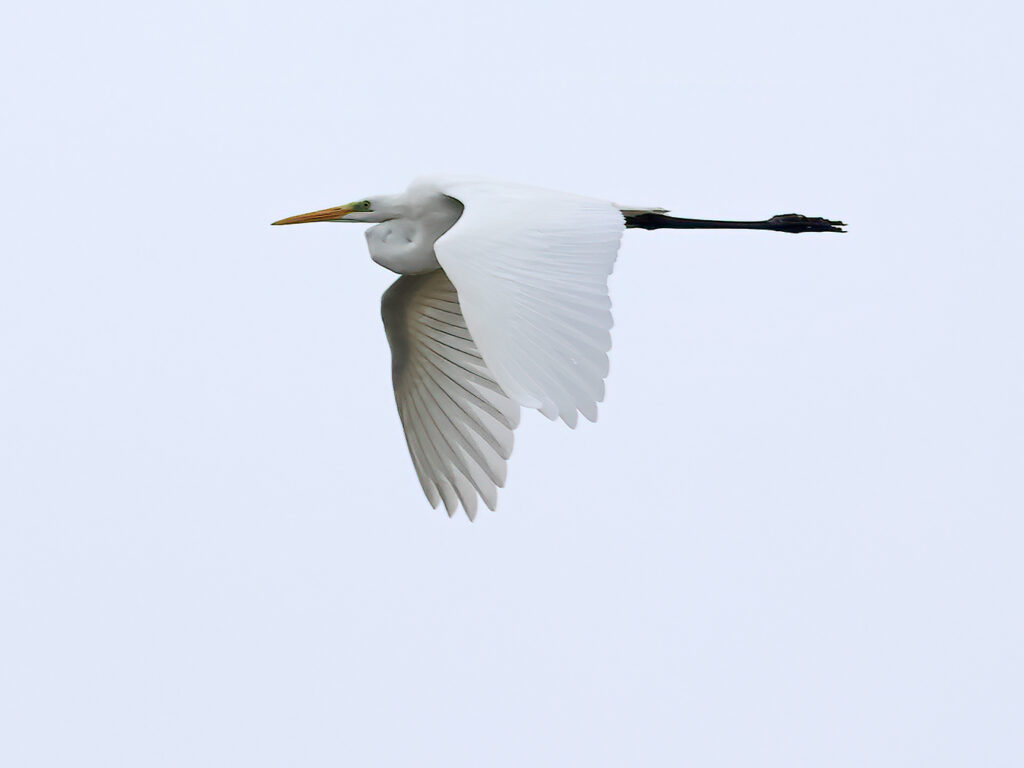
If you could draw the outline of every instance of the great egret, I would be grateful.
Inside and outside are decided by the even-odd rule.
[[[624,229],[756,229],[789,232],[840,232],[843,222],[786,214],[755,222],[717,221],[669,217],[665,209],[621,206],[607,201],[523,185],[460,177],[417,178],[404,194],[375,196],[344,205],[282,219],[276,225],[323,221],[376,223],[365,232],[373,261],[402,275],[382,296],[382,317],[392,353],[395,398],[411,458],[423,490],[433,508],[443,501],[450,517],[461,504],[470,519],[475,519],[478,495],[494,510],[498,487],[503,487],[521,407],[533,408],[574,428],[579,414],[594,422],[598,403],[603,399],[612,321],[607,286]]]

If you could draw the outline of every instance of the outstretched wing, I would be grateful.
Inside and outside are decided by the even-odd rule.
[[[593,422],[597,416],[597,403],[603,399],[612,321],[607,287],[624,229],[623,215],[614,203],[526,186],[475,180],[419,180],[462,203],[464,210],[460,219],[434,243],[437,259],[457,289],[463,314],[485,362],[502,389],[522,406],[537,408],[550,419],[558,417],[574,428],[578,411]]]
[[[505,484],[507,462],[513,448],[513,431],[519,422],[519,406],[505,395],[485,364],[464,321],[457,292],[442,270],[400,277],[382,296],[381,312],[392,355],[392,372],[396,402],[412,460],[425,495],[435,508],[442,499],[450,516],[461,505],[471,520],[476,516],[477,493],[491,510],[495,509],[497,489]]]

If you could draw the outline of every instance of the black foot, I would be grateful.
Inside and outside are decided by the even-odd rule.
[[[792,233],[815,232],[846,232],[841,227],[846,226],[844,222],[825,219],[808,217],[792,213],[773,216],[768,222],[770,230]]]

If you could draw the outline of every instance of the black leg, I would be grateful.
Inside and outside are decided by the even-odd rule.
[[[662,229],[750,229],[776,231],[792,233],[813,232],[845,232],[843,222],[816,217],[807,217],[796,213],[776,215],[766,221],[726,221],[682,218],[654,213],[645,213],[636,215],[626,216],[626,227],[631,228],[641,228],[649,230]]]

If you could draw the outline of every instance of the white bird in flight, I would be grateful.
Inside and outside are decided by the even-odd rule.
[[[607,201],[530,186],[465,177],[426,177],[415,180],[404,194],[378,196],[273,222],[277,225],[324,221],[374,223],[365,233],[372,260],[402,276],[383,294],[381,312],[392,355],[392,374],[396,402],[412,461],[425,495],[435,509],[442,500],[450,517],[461,505],[470,519],[475,519],[478,495],[491,510],[496,508],[497,488],[503,487],[521,407],[537,409],[550,419],[560,418],[572,429],[580,414],[595,422],[609,368],[612,317],[607,285],[625,228],[756,229],[789,232],[840,232],[844,223],[790,213],[755,222],[698,220],[666,216],[666,209],[622,206]]]

